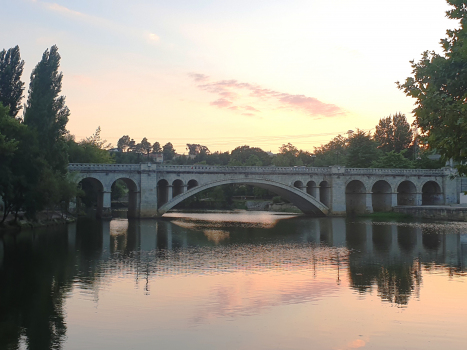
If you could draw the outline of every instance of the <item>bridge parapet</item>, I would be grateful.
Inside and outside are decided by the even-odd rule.
[[[453,174],[450,168],[436,169],[397,169],[389,168],[391,169],[381,168],[345,168],[344,174],[351,175],[393,175],[426,176],[441,176]]]
[[[94,171],[99,172],[111,170],[109,171],[137,171],[141,169],[141,164],[104,164],[82,163],[70,163],[68,167],[69,171],[77,171],[81,172],[88,171]]]
[[[235,173],[262,173],[291,174],[311,174],[315,173],[326,174],[331,174],[331,167],[286,167],[264,166],[220,166],[198,165],[157,165],[157,171],[173,172],[180,171],[185,171],[205,173],[213,172],[218,173],[218,172]]]

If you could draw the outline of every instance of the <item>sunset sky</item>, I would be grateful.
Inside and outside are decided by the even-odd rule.
[[[146,0],[90,0],[49,2],[37,0],[2,0],[2,29],[0,33],[0,49],[19,45],[25,65],[24,81],[29,85],[29,75],[45,50],[56,43],[62,58],[63,90],[71,114],[68,129],[78,140],[91,135],[99,125],[104,138],[115,145],[122,135],[128,135],[138,142],[145,136],[152,142],[172,142],[178,153],[187,153],[185,143],[201,143],[213,151],[226,151],[245,144],[276,152],[282,144],[290,142],[299,148],[309,151],[350,129],[372,130],[380,118],[399,112],[405,113],[412,122],[413,101],[397,89],[395,82],[404,80],[411,73],[410,60],[418,60],[424,50],[441,51],[439,43],[447,28],[453,28],[458,24],[446,18],[445,13],[449,8],[444,0],[398,0],[386,1],[364,0],[248,0],[174,0],[168,1]]]

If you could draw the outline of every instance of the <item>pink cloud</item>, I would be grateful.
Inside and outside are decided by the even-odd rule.
[[[223,98],[221,98],[217,100],[210,103],[211,105],[216,106],[222,108],[230,106],[232,103],[232,102],[227,100]]]
[[[202,74],[194,73],[190,73],[188,74],[194,81],[199,82],[205,81],[209,79],[209,76]]]
[[[310,97],[303,95],[292,94],[275,91],[270,89],[264,88],[256,84],[243,83],[233,79],[214,82],[208,82],[208,77],[202,74],[197,74],[191,73],[190,75],[195,82],[204,82],[197,87],[207,92],[218,95],[219,99],[210,104],[221,108],[228,107],[232,110],[239,111],[238,107],[231,106],[233,100],[238,100],[244,95],[255,98],[263,102],[268,101],[274,104],[271,109],[283,109],[302,112],[315,118],[320,117],[331,117],[345,114],[345,110],[336,105],[323,102],[314,97]],[[251,105],[247,105],[240,108],[251,113],[241,113],[244,115],[251,115],[261,111]]]

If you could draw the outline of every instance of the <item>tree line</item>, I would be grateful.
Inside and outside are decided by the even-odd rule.
[[[124,160],[138,162],[145,159],[141,157],[129,157],[133,154],[148,154],[152,152],[163,153],[165,163],[180,165],[204,164],[211,165],[240,166],[326,166],[341,165],[356,168],[438,168],[443,166],[443,159],[432,159],[434,151],[429,149],[422,139],[414,133],[404,114],[396,113],[380,119],[373,134],[358,129],[354,132],[350,130],[346,136],[338,135],[326,144],[315,148],[313,153],[305,150],[299,149],[290,143],[281,145],[277,154],[268,153],[260,148],[246,145],[237,147],[230,152],[211,152],[208,147],[200,144],[186,144],[187,155],[178,155],[170,142],[161,148],[158,142],[151,144],[146,137],[138,145],[127,134],[118,140],[118,148],[123,155],[114,154],[114,160],[118,163]]]

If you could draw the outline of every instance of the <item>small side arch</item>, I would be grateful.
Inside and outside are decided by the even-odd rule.
[[[372,203],[374,212],[387,212],[392,210],[392,189],[390,185],[387,181],[383,180],[379,180],[374,183],[372,187]]]
[[[442,192],[441,187],[436,181],[427,181],[422,187],[422,205],[440,205],[444,204],[444,197]]]
[[[417,191],[416,187],[414,183],[408,180],[405,180],[400,183],[397,188],[397,205],[406,206],[410,206],[417,205],[416,200]]]
[[[352,180],[347,184],[345,193],[346,195],[346,207],[347,213],[352,214],[362,214],[366,212],[366,189],[364,184],[359,180]]]

